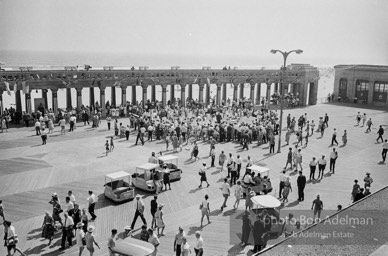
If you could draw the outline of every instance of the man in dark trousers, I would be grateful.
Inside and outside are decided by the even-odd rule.
[[[157,200],[158,196],[155,195],[153,200],[151,200],[151,205],[150,209],[152,217],[151,228],[154,228],[154,225],[156,228],[156,223],[155,214],[157,210],[158,205]]]
[[[335,148],[333,148],[333,152],[330,155],[330,170],[334,175],[335,171],[335,166],[336,160],[338,157],[338,153]]]
[[[328,124],[329,118],[326,112],[324,118],[324,123],[326,126],[326,128],[328,128]]]
[[[264,243],[263,238],[265,231],[265,227],[264,222],[262,218],[263,217],[262,214],[258,214],[260,215],[257,215],[257,219],[254,224],[253,229],[254,247],[255,248],[251,251],[254,253],[261,251],[263,248]]]
[[[306,178],[302,173],[302,171],[299,171],[299,175],[297,179],[298,193],[298,200],[300,201],[304,201],[304,190],[306,183]]]
[[[383,142],[384,142],[382,135],[384,134],[384,128],[383,130],[382,126],[381,124],[377,133],[379,136],[376,141],[379,142],[380,138],[382,143]]]
[[[137,218],[140,216],[143,222],[143,224],[147,225],[147,223],[145,219],[143,214],[144,212],[144,207],[145,209],[144,203],[141,199],[140,201],[140,195],[136,195],[136,209],[133,221],[131,225],[131,228],[133,231]]]

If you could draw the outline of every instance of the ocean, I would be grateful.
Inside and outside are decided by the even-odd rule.
[[[173,66],[178,66],[182,69],[200,69],[205,66],[209,66],[216,69],[219,69],[225,66],[236,67],[243,69],[260,69],[264,67],[268,69],[273,69],[280,68],[280,58],[275,58],[271,55],[264,58],[260,58],[253,56],[210,56],[170,55],[143,55],[123,53],[119,53],[63,52],[21,51],[8,51],[0,50],[0,62],[3,68],[17,68],[23,66],[32,66],[38,69],[61,69],[65,66],[82,66],[86,64],[90,65],[95,68],[106,66],[113,66],[118,69],[120,68],[129,68],[132,66],[147,66],[151,69],[169,69]],[[318,67],[320,71],[320,78],[318,88],[318,98],[323,98],[333,91],[334,85],[334,71],[332,67],[324,66],[319,66],[313,63],[308,64]],[[12,91],[10,96],[4,91],[3,96],[4,108],[15,107],[15,97]],[[58,108],[66,108],[66,90],[58,90]],[[85,106],[89,104],[89,90],[85,88],[82,92],[82,102]],[[33,100],[36,98],[41,98],[41,91],[31,91],[32,107],[34,108]],[[116,102],[121,104],[121,89],[116,87]],[[233,89],[231,85],[227,85],[227,98],[233,98]],[[105,100],[111,102],[111,88],[106,88]],[[136,92],[137,100],[141,101],[142,96],[142,90],[138,86]],[[76,92],[74,88],[72,91],[72,105],[76,107]],[[161,87],[157,86],[156,100],[161,100]],[[193,85],[193,98],[198,97],[198,86]],[[244,89],[244,96],[249,98],[250,92],[248,84]],[[216,96],[216,85],[211,85],[211,96]],[[51,99],[51,90],[48,93],[48,107],[52,108]],[[261,85],[261,95],[265,96],[267,86]],[[127,100],[131,100],[131,88],[127,87]],[[175,97],[180,97],[180,93],[179,86],[176,86]],[[95,89],[95,99],[99,102],[99,91]],[[25,110],[24,96],[22,92],[22,106]],[[152,97],[150,88],[148,91],[148,98]],[[168,87],[167,100],[170,98],[169,88]]]

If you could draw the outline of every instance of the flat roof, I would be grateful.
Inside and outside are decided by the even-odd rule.
[[[264,208],[275,208],[280,207],[281,203],[278,199],[271,195],[267,194],[268,195],[260,195],[252,197],[251,199],[254,205],[259,205]]]
[[[148,170],[154,169],[160,166],[158,164],[148,163],[147,163],[142,165],[136,167],[136,168]]]
[[[162,161],[167,161],[172,160],[180,158],[179,157],[172,155],[164,155],[157,158]]]
[[[116,179],[120,179],[131,175],[131,174],[124,171],[118,171],[120,172],[111,173],[104,176],[106,177],[114,180]]]
[[[270,171],[270,169],[269,168],[256,165],[251,165],[253,166],[246,167],[246,168],[256,172],[257,173],[262,173]]]

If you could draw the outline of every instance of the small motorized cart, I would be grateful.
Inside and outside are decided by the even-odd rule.
[[[128,173],[124,171],[120,171],[120,172],[111,173],[106,175],[105,178],[105,185],[104,195],[108,198],[115,202],[123,202],[131,200],[134,198],[134,189],[131,184],[131,174]]]
[[[178,168],[178,157],[173,155],[164,155],[159,157],[158,156],[159,163],[161,167],[165,164],[167,165],[167,167],[170,171],[170,181],[174,181],[182,179],[181,178],[181,176],[182,170]]]
[[[257,216],[264,213],[268,214],[271,219],[271,229],[268,233],[270,238],[276,238],[280,236],[284,231],[285,223],[280,218],[280,210],[281,202],[276,198],[271,195],[259,195],[251,198],[253,205],[250,211],[250,216],[252,225],[257,220]]]
[[[155,192],[156,188],[154,182],[154,176],[156,172],[159,172],[158,179],[158,180],[162,180],[162,177],[159,164],[147,163],[136,167],[136,171],[132,176],[132,184],[137,188],[146,191],[151,192]]]
[[[255,172],[255,177],[259,172],[260,174],[261,180],[260,184],[250,186],[252,191],[256,193],[256,194],[260,194],[261,193],[268,187],[266,183],[267,181],[262,178],[266,177],[264,176],[269,177],[270,168],[269,170],[269,168],[256,165],[253,165],[245,168],[251,173]],[[250,187],[242,182],[243,193],[246,194],[247,188]]]
[[[132,238],[125,238],[127,239],[116,241],[115,247],[109,249],[112,251],[112,252],[122,256],[148,256],[155,255],[155,251],[154,246],[150,243],[138,239]]]

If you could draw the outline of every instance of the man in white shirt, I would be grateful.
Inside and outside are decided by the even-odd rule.
[[[144,225],[147,225],[147,223],[145,219],[143,214],[144,212],[145,206],[144,202],[140,199],[140,195],[136,195],[136,209],[133,221],[131,225],[131,228],[133,231],[137,218],[140,216],[142,220]]]
[[[310,167],[310,180],[315,180],[315,172],[317,164],[318,164],[315,157],[313,157],[312,160],[309,165]]]
[[[318,179],[322,179],[324,174],[324,172],[327,162],[327,160],[326,160],[324,155],[322,155],[322,158],[318,160],[319,171],[318,178]]]
[[[334,147],[333,150],[330,155],[330,170],[334,175],[335,171],[335,166],[336,160],[338,157],[338,153]]]
[[[62,118],[59,120],[59,124],[61,128],[61,135],[64,134],[65,134],[65,129],[66,121],[62,115]]]
[[[89,212],[92,218],[91,217],[91,221],[94,221],[97,217],[94,212],[96,201],[97,203],[97,199],[96,197],[93,193],[93,191],[88,191],[89,195],[89,197],[87,199],[89,204],[88,209]]]
[[[25,256],[25,254],[16,246],[17,238],[16,232],[14,227],[12,226],[10,221],[5,220],[3,223],[4,227],[5,237],[4,236],[5,241],[5,245],[7,248],[8,253],[7,255],[14,255],[17,250],[20,254],[21,255]],[[14,253],[12,254],[11,254],[11,250],[13,249]]]
[[[203,248],[203,237],[202,239],[200,231],[196,231],[195,235],[196,237],[196,241],[194,249],[195,251],[196,256],[203,256],[204,251]]]
[[[226,178],[225,178],[221,188],[222,194],[224,198],[224,201],[222,206],[221,207],[221,211],[223,211],[223,208],[227,207],[226,203],[228,198],[230,195],[230,187],[228,183],[228,179]]]
[[[41,135],[41,131],[40,133],[41,127],[41,123],[38,121],[36,121],[35,126],[36,133],[37,137],[39,135]]]
[[[69,132],[74,130],[74,126],[76,121],[76,118],[73,114],[70,118],[70,127]]]
[[[62,242],[60,250],[61,249],[65,249],[65,245],[66,241],[67,240],[70,247],[72,246],[72,234],[74,223],[73,219],[69,216],[67,212],[64,213],[64,218],[63,222],[64,224],[62,228]]]
[[[230,173],[232,168],[234,164],[234,160],[232,154],[233,153],[229,153],[229,158],[227,162],[228,175],[227,178],[231,177],[230,176]]]
[[[242,164],[242,158],[241,160],[240,155],[237,155],[237,158],[235,162],[236,162],[237,168],[237,179],[241,178],[240,177],[240,172]]]
[[[75,204],[75,197],[70,189],[68,192],[68,196],[70,197],[70,201],[74,204]]]
[[[65,206],[66,212],[68,212],[70,216],[73,214],[74,208],[74,204],[70,201],[70,197],[68,195],[65,200]]]

